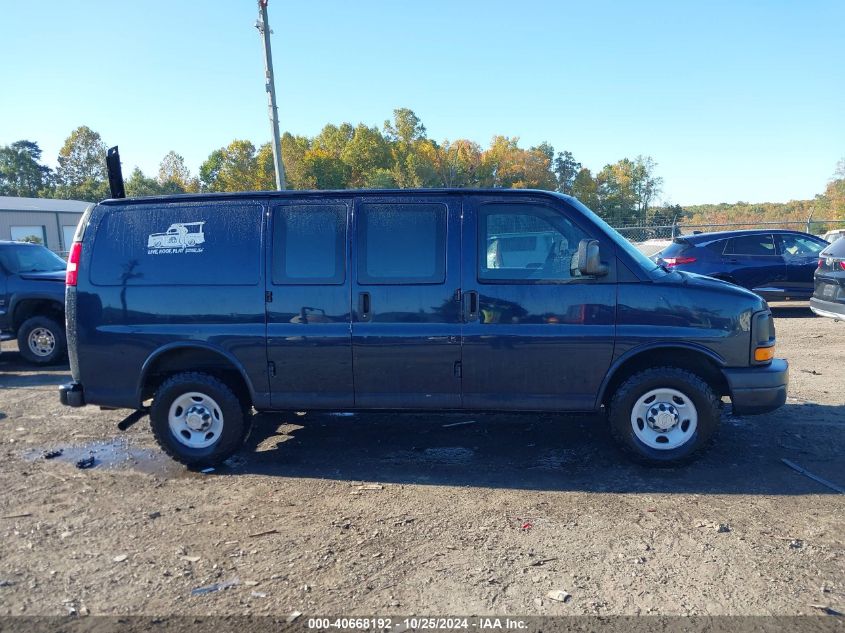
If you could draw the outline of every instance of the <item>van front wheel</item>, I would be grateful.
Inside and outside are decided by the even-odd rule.
[[[623,449],[639,461],[652,465],[674,465],[687,462],[708,445],[718,429],[720,417],[719,410],[719,399],[711,387],[695,373],[675,367],[657,367],[640,372],[627,379],[617,390],[611,399],[609,419],[612,434]]]
[[[214,376],[197,372],[185,372],[171,376],[156,391],[150,411],[151,426],[154,436],[161,447],[170,457],[192,468],[216,466],[239,450],[243,443],[248,430],[245,408],[232,390],[223,382]]]

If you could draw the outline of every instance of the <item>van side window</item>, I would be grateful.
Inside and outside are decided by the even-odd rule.
[[[750,235],[729,239],[724,254],[729,255],[772,256],[777,255],[773,238],[771,234],[764,234],[762,235]]]
[[[478,219],[478,280],[483,283],[524,282],[564,282],[581,276],[577,266],[577,253],[579,242],[589,236],[574,225],[561,213],[545,205],[490,203],[481,206]]]
[[[255,285],[261,280],[261,231],[263,211],[260,204],[235,202],[205,202],[185,201],[180,203],[109,205],[96,229],[90,273],[90,283],[100,286],[213,285]]]
[[[358,281],[362,284],[441,284],[445,282],[446,259],[446,206],[441,204],[389,203],[363,203],[357,209]]]
[[[272,283],[285,285],[310,284],[343,284],[345,279],[347,205],[341,204],[283,205],[273,207]]]

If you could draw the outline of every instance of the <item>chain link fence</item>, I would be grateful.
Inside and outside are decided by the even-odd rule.
[[[674,237],[697,233],[749,229],[785,229],[801,231],[824,237],[828,232],[838,230],[845,231],[845,219],[819,219],[811,218],[805,221],[795,221],[791,220],[737,223],[688,224],[681,222],[659,225],[639,225],[614,227],[620,234],[636,245],[647,255],[651,255],[666,247]]]

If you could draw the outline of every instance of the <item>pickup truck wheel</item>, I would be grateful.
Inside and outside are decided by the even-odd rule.
[[[651,465],[675,465],[687,462],[709,444],[718,429],[720,418],[719,408],[720,400],[710,386],[693,372],[673,367],[657,367],[636,374],[629,378],[618,388],[611,401],[609,419],[612,434],[622,448],[638,461]]]
[[[35,316],[24,321],[19,328],[17,337],[20,354],[29,362],[41,365],[47,365],[55,363],[62,359],[66,353],[66,339],[63,325],[48,317],[42,316]]]
[[[243,444],[249,428],[248,409],[243,405],[230,387],[214,376],[197,372],[186,372],[171,376],[156,391],[150,411],[151,429],[156,440],[164,451],[175,460],[192,468],[218,465],[239,450]]]

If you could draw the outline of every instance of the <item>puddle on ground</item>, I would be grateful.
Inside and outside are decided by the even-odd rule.
[[[61,445],[28,449],[22,456],[29,461],[49,461],[73,464],[94,457],[93,469],[122,470],[131,470],[145,474],[168,477],[168,478],[194,475],[183,466],[172,460],[165,454],[158,450],[133,447],[126,439],[116,438],[109,441],[97,441],[81,445],[65,446]],[[48,460],[44,455],[61,452],[62,453]]]

